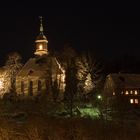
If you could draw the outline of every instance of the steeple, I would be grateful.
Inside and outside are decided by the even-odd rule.
[[[49,54],[48,53],[48,46],[47,48],[48,41],[46,37],[43,32],[44,31],[43,28],[43,23],[42,16],[38,17],[40,18],[40,32],[36,39],[35,44],[36,42],[36,50],[34,54],[40,56]]]
[[[43,27],[42,20],[42,16],[38,17],[40,18],[40,32],[44,33],[43,32]]]

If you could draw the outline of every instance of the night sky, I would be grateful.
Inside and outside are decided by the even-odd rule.
[[[1,65],[3,64],[6,56],[9,52],[17,51],[22,55],[24,62],[28,60],[28,58],[32,57],[35,49],[34,43],[35,39],[39,32],[39,21],[38,16],[41,15],[44,17],[43,23],[44,25],[44,32],[48,39],[49,43],[48,48],[54,50],[61,50],[66,43],[71,43],[74,48],[79,51],[85,51],[89,50],[101,56],[104,60],[108,61],[112,60],[116,58],[128,56],[129,57],[136,57],[140,60],[140,32],[139,15],[134,12],[124,10],[118,11],[102,8],[81,8],[77,9],[67,8],[58,8],[26,9],[21,9],[23,10],[18,12],[15,10],[8,9],[3,9],[0,15],[1,16],[0,29],[0,61]]]

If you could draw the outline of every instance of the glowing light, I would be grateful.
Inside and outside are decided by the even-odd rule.
[[[41,43],[39,46],[39,50],[43,50],[43,45]]]
[[[133,94],[133,91],[131,89],[130,94]]]
[[[127,91],[124,93],[127,95],[130,93]]]
[[[133,104],[134,102],[134,100],[132,99],[130,99],[130,103]]]
[[[96,119],[94,118],[99,118],[101,114],[100,113],[99,109],[97,108],[79,108],[80,114],[81,112],[81,117],[82,117],[91,116],[89,117]]]
[[[138,104],[138,99],[135,99],[135,104]]]
[[[98,95],[97,97],[98,99],[102,99],[101,95]]]
[[[135,95],[139,94],[138,93],[136,89],[135,91]]]
[[[113,92],[113,95],[115,95],[115,92]]]

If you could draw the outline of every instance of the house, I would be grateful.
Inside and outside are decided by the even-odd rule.
[[[119,104],[120,104],[124,103],[126,107],[127,105],[132,106],[139,106],[140,104],[140,74],[128,74],[122,73],[116,74],[118,73],[112,73],[114,74],[109,74],[106,78],[105,84],[104,85],[104,89],[103,96],[106,100],[107,105],[111,105],[117,102]]]

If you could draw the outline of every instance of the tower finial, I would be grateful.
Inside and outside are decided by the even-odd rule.
[[[43,19],[42,21],[43,17],[41,16],[39,16],[40,20],[40,31],[42,34],[43,30],[43,23],[42,25]]]
[[[36,42],[36,50],[34,54],[40,56],[49,54],[48,53],[48,46],[47,48],[48,41],[46,37],[43,32],[43,25],[42,16],[39,16],[40,22],[40,32],[36,39],[35,44]]]

